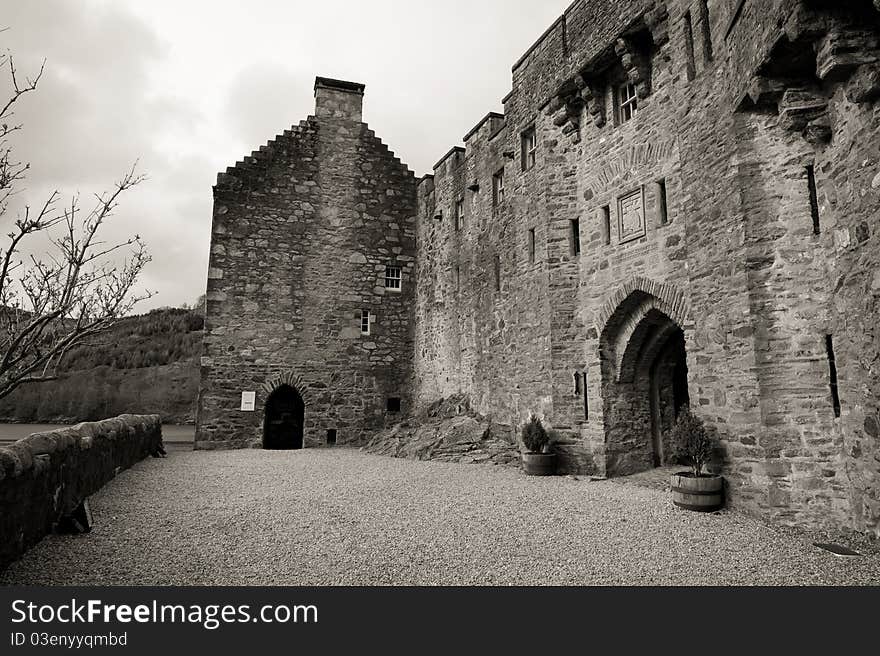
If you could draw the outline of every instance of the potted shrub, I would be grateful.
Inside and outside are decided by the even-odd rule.
[[[525,450],[522,454],[523,471],[528,475],[541,476],[548,476],[556,474],[556,454],[552,452],[550,436],[544,427],[540,419],[532,414],[528,421],[523,425],[521,437]]]
[[[722,476],[710,474],[705,471],[715,454],[717,441],[701,419],[692,413],[689,407],[685,407],[679,415],[674,426],[670,432],[670,439],[680,462],[691,465],[691,471],[677,473],[672,476],[671,485],[673,502],[677,507],[689,510],[704,512],[713,512],[723,507],[724,480]]]

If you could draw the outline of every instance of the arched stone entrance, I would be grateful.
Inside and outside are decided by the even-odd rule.
[[[276,388],[268,397],[265,406],[263,445],[264,449],[271,450],[295,450],[303,448],[303,434],[305,405],[301,396],[292,386],[284,384]]]
[[[685,339],[681,324],[684,306],[683,297],[668,286],[645,281],[649,291],[631,284],[624,297],[608,317],[600,338],[600,350],[605,436],[606,476],[628,475],[672,462],[671,449],[666,436],[681,409],[689,404]]]

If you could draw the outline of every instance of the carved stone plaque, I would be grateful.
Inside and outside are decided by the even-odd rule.
[[[618,198],[618,225],[619,243],[624,243],[638,239],[646,235],[646,227],[644,205],[644,190],[641,188]]]

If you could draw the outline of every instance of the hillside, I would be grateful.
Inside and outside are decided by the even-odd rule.
[[[107,332],[71,350],[64,362],[57,381],[22,387],[0,401],[0,421],[34,423],[60,423],[94,420],[125,413],[161,414],[166,423],[188,423],[193,421],[198,387],[198,366],[204,321],[198,312],[186,309],[164,308],[142,315],[122,319]]]

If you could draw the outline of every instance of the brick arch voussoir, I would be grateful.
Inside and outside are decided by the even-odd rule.
[[[684,328],[688,311],[688,305],[683,291],[671,283],[662,283],[643,276],[634,276],[626,281],[607,297],[596,316],[595,327],[598,335],[603,335],[608,327],[608,323],[617,312],[625,301],[635,292],[641,292],[652,297],[654,301],[654,307],[668,316],[681,327]]]
[[[683,292],[671,283],[663,283],[641,276],[635,276],[626,281],[606,299],[597,317],[596,330],[601,337],[600,346],[606,354],[610,356],[614,367],[614,378],[618,383],[628,379],[639,351],[638,346],[633,344],[633,339],[646,317],[654,311],[660,312],[684,331],[688,310],[687,303]],[[618,314],[624,304],[637,292],[644,296],[639,303],[628,309],[625,314],[616,317],[614,329],[610,329],[610,321]]]
[[[304,404],[308,405],[309,399],[309,391],[303,381],[301,376],[291,371],[275,374],[264,382],[262,389],[266,396],[270,395],[279,388],[285,385],[289,386],[295,389],[302,399]]]

